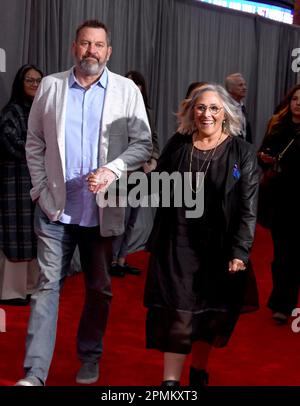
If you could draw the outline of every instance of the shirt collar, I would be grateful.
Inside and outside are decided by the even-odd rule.
[[[236,101],[232,96],[232,99],[233,103],[236,107],[240,107],[240,109],[243,104],[242,100],[241,102]]]
[[[105,68],[102,74],[98,80],[92,85],[92,87],[97,86],[99,86],[105,89],[106,89],[108,80],[108,77],[107,68]],[[76,86],[78,86],[82,88],[82,86],[77,80],[75,76],[74,71],[75,67],[73,67],[70,73],[69,78],[69,86],[70,88]]]

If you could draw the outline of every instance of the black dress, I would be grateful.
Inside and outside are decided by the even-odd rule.
[[[300,202],[298,187],[300,168],[300,125],[292,123],[291,120],[286,119],[273,129],[273,130],[264,140],[261,150],[269,149],[269,152],[273,157],[280,153],[288,146],[290,141],[294,139],[293,143],[290,145],[282,157],[280,164],[281,171],[276,180],[276,195],[273,201],[273,216],[271,230],[274,251],[274,255],[272,263],[272,274],[273,288],[267,305],[275,312],[279,311],[288,315],[297,307],[299,296],[300,284],[299,251],[299,239],[300,216],[299,212]]]
[[[226,345],[244,304],[246,290],[251,285],[250,293],[252,308],[257,308],[257,293],[255,281],[251,267],[245,272],[240,271],[234,274],[228,273],[228,263],[229,259],[224,233],[224,219],[222,205],[225,184],[227,175],[228,157],[232,140],[229,136],[215,151],[201,151],[194,148],[192,156],[192,173],[201,170],[205,172],[210,161],[204,183],[204,212],[202,217],[194,219],[186,219],[185,214],[186,208],[170,208],[172,220],[172,228],[169,239],[164,245],[164,249],[153,253],[150,258],[145,294],[145,305],[149,308],[146,324],[147,347],[158,349],[165,352],[184,353],[190,353],[192,341],[201,340],[218,347]],[[189,172],[191,157],[191,142],[179,166],[179,172]],[[194,178],[192,186],[195,192],[197,186]]]

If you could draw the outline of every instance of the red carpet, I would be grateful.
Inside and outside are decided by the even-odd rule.
[[[212,354],[209,366],[211,377],[210,385],[247,386],[270,385],[300,385],[300,336],[292,331],[290,325],[278,326],[272,321],[270,311],[264,307],[271,287],[271,277],[269,264],[271,260],[271,249],[270,236],[265,230],[258,228],[252,258],[259,285],[261,308],[257,313],[242,315],[229,345],[223,349],[215,349]],[[101,377],[97,385],[129,386],[144,385],[159,385],[162,377],[162,354],[144,349],[144,327],[145,311],[142,302],[145,271],[141,277],[128,275],[123,279],[113,278],[113,287],[114,297],[101,365]],[[68,279],[62,292],[56,349],[47,385],[75,385],[74,379],[79,363],[76,356],[75,345],[76,330],[83,300],[82,277],[78,275]],[[1,362],[0,367],[0,385],[11,385],[23,375],[22,367],[26,329],[29,312],[29,307],[1,306],[6,311],[7,323],[7,333],[0,333]],[[130,256],[130,263],[145,270],[147,261],[147,254],[140,252]],[[185,366],[182,383],[187,385],[187,375],[188,365]]]

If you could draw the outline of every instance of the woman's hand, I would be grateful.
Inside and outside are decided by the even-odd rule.
[[[143,164],[143,169],[146,174],[152,171],[156,168],[157,164],[157,163],[156,159],[152,158],[151,159],[151,160]]]
[[[265,153],[261,151],[261,152],[258,153],[258,158],[264,163],[269,164],[273,164],[276,160],[276,158],[272,156],[267,153]]]
[[[234,273],[240,271],[242,271],[246,269],[246,267],[243,261],[239,259],[236,258],[230,261],[229,262],[229,271],[230,273]]]

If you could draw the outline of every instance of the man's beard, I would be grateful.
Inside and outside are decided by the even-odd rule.
[[[103,70],[105,66],[105,64],[101,64],[98,60],[96,62],[96,58],[94,63],[91,63],[86,60],[86,58],[83,58],[79,63],[80,70],[86,74],[87,76],[91,76],[100,75]]]

